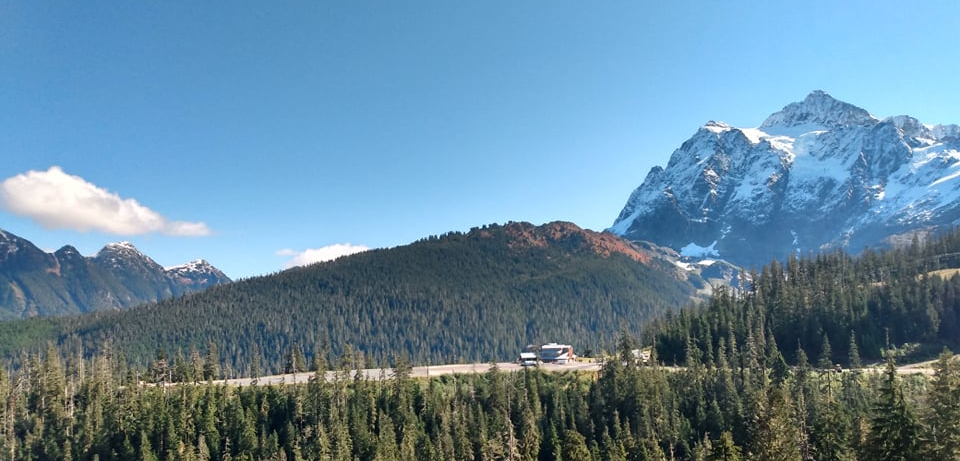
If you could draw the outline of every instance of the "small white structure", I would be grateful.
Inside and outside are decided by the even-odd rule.
[[[650,357],[650,352],[645,350],[637,349],[632,349],[631,353],[634,359],[637,364],[648,364]]]
[[[520,357],[518,361],[520,365],[525,367],[528,366],[538,366],[539,362],[536,354],[532,352],[521,352]]]
[[[553,343],[541,345],[540,356],[542,362],[547,363],[566,364],[575,360],[576,358],[572,345],[568,345]]]

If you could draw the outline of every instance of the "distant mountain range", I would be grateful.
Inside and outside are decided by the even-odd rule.
[[[39,336],[0,337],[0,354],[76,338],[88,349],[110,343],[132,360],[148,363],[157,349],[188,354],[193,347],[203,352],[211,344],[216,345],[226,368],[245,375],[255,356],[262,370],[279,370],[285,355],[298,346],[307,354],[327,343],[334,357],[354,349],[377,363],[405,354],[416,363],[508,360],[529,343],[567,341],[595,351],[614,343],[619,330],[638,331],[646,320],[705,297],[714,282],[735,276],[735,269],[721,263],[707,266],[678,265],[676,252],[651,245],[634,243],[612,234],[584,230],[571,223],[557,222],[536,226],[528,223],[482,226],[465,233],[453,232],[394,248],[373,250],[322,263],[238,282],[132,309],[43,322],[25,322],[7,327],[22,332],[43,331]]]
[[[693,258],[721,258],[738,265],[759,267],[774,258],[782,259],[791,253],[808,254],[841,247],[857,253],[867,246],[882,248],[915,232],[950,227],[960,221],[960,125],[926,125],[907,115],[879,120],[863,109],[835,99],[823,91],[815,91],[800,102],[792,103],[770,116],[758,128],[736,128],[720,122],[708,122],[671,155],[666,168],[654,167],[630,197],[610,230],[629,239],[650,241],[671,248]]]
[[[84,257],[73,246],[65,246],[53,253],[43,252],[30,241],[0,229],[0,319],[76,314],[93,311],[119,309],[203,289],[231,281],[225,274],[205,261],[199,260],[183,265],[165,269],[127,242],[109,244],[92,257]]]

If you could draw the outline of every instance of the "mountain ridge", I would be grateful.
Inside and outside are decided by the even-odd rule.
[[[230,282],[228,277],[209,263],[168,271],[128,242],[109,243],[91,257],[84,257],[74,246],[66,245],[52,253],[45,252],[26,239],[0,229],[0,318],[8,318],[78,314],[98,310],[124,308]]]

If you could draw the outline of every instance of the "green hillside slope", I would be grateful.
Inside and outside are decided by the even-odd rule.
[[[315,350],[325,350],[329,356],[340,356],[347,350],[362,353],[369,363],[383,363],[404,353],[416,363],[501,360],[513,358],[526,344],[553,341],[571,342],[578,350],[598,348],[613,343],[613,336],[623,328],[634,330],[654,316],[688,303],[694,295],[694,285],[672,264],[657,257],[650,251],[610,235],[581,230],[572,224],[554,223],[537,227],[522,222],[427,238],[407,246],[366,252],[334,261],[251,279],[127,311],[58,319],[59,333],[55,339],[39,335],[33,340],[38,346],[48,340],[84,345],[89,353],[109,343],[136,362],[148,363],[159,348],[172,355],[178,350],[187,355],[194,348],[203,353],[215,347],[227,374],[248,374],[255,355],[263,371],[281,369],[285,357],[296,349],[308,357]],[[21,337],[19,344],[0,344],[7,352],[31,343]]]

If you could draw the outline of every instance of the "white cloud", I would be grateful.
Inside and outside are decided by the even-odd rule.
[[[277,255],[292,257],[289,261],[285,262],[284,267],[289,268],[308,265],[313,263],[333,260],[341,257],[369,250],[368,247],[360,245],[353,245],[349,243],[343,244],[335,244],[319,248],[309,249],[301,251],[286,249],[277,251]]]
[[[171,221],[133,199],[126,199],[88,182],[81,177],[67,174],[59,166],[52,166],[46,171],[29,171],[6,179],[0,185],[0,206],[9,212],[21,216],[29,217],[44,227],[54,229],[70,229],[83,232],[96,231],[119,235],[135,235],[151,233],[160,233],[172,236],[205,236],[212,232],[203,222]]]

